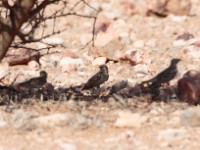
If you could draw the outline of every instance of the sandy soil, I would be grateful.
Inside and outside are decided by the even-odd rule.
[[[57,100],[40,101],[39,99],[27,99],[26,102],[11,104],[8,109],[6,105],[0,106],[0,149],[19,150],[25,149],[33,150],[37,149],[46,150],[85,150],[92,149],[119,150],[123,149],[152,150],[162,149],[171,150],[183,149],[188,150],[192,149],[194,150],[199,149],[200,145],[199,143],[200,137],[198,136],[200,123],[199,115],[190,122],[191,116],[188,110],[198,110],[198,106],[192,106],[177,99],[172,99],[168,101],[157,101],[150,103],[148,95],[142,95],[141,97],[135,96],[130,98],[121,96],[111,97],[105,102],[98,98],[90,100],[81,99]],[[110,41],[116,39],[126,45],[125,51],[129,49],[138,52],[133,58],[137,65],[132,64],[128,61],[115,61],[111,60],[107,62],[110,78],[102,87],[110,86],[123,79],[128,80],[129,85],[134,85],[153,76],[161,70],[168,66],[171,59],[177,57],[182,60],[179,66],[179,76],[171,83],[175,85],[177,81],[187,70],[194,69],[199,69],[200,58],[198,54],[195,50],[187,53],[183,53],[183,48],[188,48],[187,46],[194,41],[198,41],[200,36],[200,13],[198,9],[200,4],[197,0],[193,0],[190,15],[186,16],[182,16],[168,15],[167,17],[147,16],[137,13],[131,15],[119,1],[91,1],[91,5],[102,8],[97,20],[97,27],[104,23],[110,24],[105,32],[99,32],[95,38],[95,45],[101,47]],[[17,74],[22,73],[17,79],[17,83],[33,76],[37,76],[40,70],[46,70],[48,73],[48,82],[53,84],[56,88],[73,86],[83,83],[93,74],[97,71],[98,67],[94,62],[94,56],[88,55],[89,47],[81,48],[90,40],[92,36],[91,32],[93,23],[91,19],[68,16],[69,17],[57,20],[55,30],[66,27],[66,31],[54,36],[57,39],[62,39],[62,46],[50,49],[50,52],[58,52],[53,54],[49,54],[41,57],[40,61],[42,65],[40,69],[33,62],[28,65],[24,65],[9,67],[11,74],[7,82],[10,83]],[[83,61],[80,66],[76,64],[65,68],[61,65],[54,65],[70,54]],[[191,34],[195,37],[188,41],[180,41],[176,40],[178,36],[187,32]],[[53,22],[49,21],[45,32],[51,31]],[[40,43],[35,43],[30,46],[37,48],[45,46]],[[90,9],[84,7],[82,13],[93,13]],[[40,52],[45,53],[46,49]],[[56,39],[50,39],[51,42]]]

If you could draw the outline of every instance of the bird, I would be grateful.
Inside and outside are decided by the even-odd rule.
[[[172,59],[169,67],[162,71],[157,75],[153,78],[149,80],[145,81],[144,80],[141,84],[149,83],[151,84],[150,86],[155,88],[159,88],[162,84],[162,83],[166,83],[170,81],[174,78],[175,78],[178,72],[177,68],[177,64],[179,63],[181,59],[173,58],[175,59]]]
[[[39,77],[35,77],[23,82],[17,84],[17,87],[21,88],[25,88],[29,89],[34,88],[40,88],[47,83],[47,76],[48,76],[46,71],[40,71],[40,75]]]
[[[99,88],[101,84],[102,84],[108,80],[109,78],[108,67],[105,65],[100,65],[99,68],[100,69],[99,72],[98,72],[90,78],[88,80],[84,85],[82,89],[83,90],[91,89],[92,88],[97,87]]]

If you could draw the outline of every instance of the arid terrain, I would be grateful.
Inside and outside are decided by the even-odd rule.
[[[48,72],[48,83],[56,89],[66,89],[77,86],[80,86],[87,81],[89,77],[98,71],[98,66],[102,64],[107,64],[109,71],[109,79],[100,87],[103,95],[90,98],[91,90],[83,91],[82,96],[78,96],[73,93],[69,96],[64,90],[60,92],[56,93],[56,98],[52,96],[46,99],[35,97],[24,98],[17,102],[0,106],[0,150],[33,150],[37,149],[44,150],[117,150],[175,150],[179,149],[188,150],[198,150],[200,146],[200,110],[199,106],[191,105],[176,98],[170,98],[163,100],[151,100],[150,94],[136,94],[129,92],[130,96],[125,95],[127,88],[133,87],[137,84],[154,76],[164,69],[169,66],[171,59],[180,57],[181,61],[178,65],[178,76],[170,82],[171,86],[177,87],[177,81],[182,77],[184,73],[190,70],[199,70],[200,58],[200,2],[197,0],[191,0],[191,9],[184,8],[187,13],[179,15],[172,11],[167,12],[164,16],[158,14],[154,4],[155,1],[150,2],[147,0],[142,2],[127,0],[91,0],[87,3],[95,8],[102,10],[98,13],[95,32],[94,48],[90,45],[85,46],[92,38],[93,23],[94,19],[75,16],[69,16],[52,21],[47,22],[44,33],[52,32],[52,26],[56,25],[54,30],[65,29],[64,31],[51,37],[45,38],[43,43],[32,43],[27,46],[35,49],[39,49],[48,46],[46,43],[56,46],[49,49],[48,54],[46,49],[40,50],[41,56],[38,63],[34,60],[30,61],[27,65],[1,66],[10,74],[2,81],[9,86],[16,78],[15,83],[21,82],[30,78],[38,76],[40,71],[44,70]],[[127,81],[128,84],[126,88],[109,96],[107,92],[110,86],[122,81]],[[82,4],[80,13],[91,15],[96,14],[92,8]],[[53,9],[61,7],[59,5],[50,7],[46,13],[50,13]],[[170,7],[175,6],[177,0],[168,0],[173,2]],[[42,29],[38,29],[38,37],[43,31]],[[69,6],[75,3],[69,1]],[[6,64],[7,57],[3,60]],[[81,92],[77,87],[76,91]],[[179,11],[179,6],[175,10]],[[107,95],[106,99],[103,94]]]

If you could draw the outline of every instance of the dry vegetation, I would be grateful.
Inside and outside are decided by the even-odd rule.
[[[102,0],[78,1],[67,1],[62,0],[58,3],[51,4],[35,16],[24,18],[28,23],[19,23],[20,32],[12,32],[10,39],[6,46],[1,31],[0,52],[1,59],[9,47],[8,53],[0,65],[0,77],[6,76],[2,78],[1,95],[2,105],[0,109],[0,149],[48,149],[53,150],[100,149],[136,149],[140,150],[157,149],[175,150],[180,149],[199,149],[199,129],[200,123],[198,106],[194,106],[177,99],[169,99],[175,92],[164,92],[164,99],[152,100],[150,94],[140,93],[140,89],[133,88],[137,84],[150,78],[168,66],[172,58],[182,58],[178,66],[179,74],[171,83],[170,89],[176,87],[178,81],[186,71],[194,69],[199,70],[200,57],[199,53],[200,21],[199,0],[192,0],[192,5],[182,9],[174,8],[180,1],[170,0],[166,5],[154,5],[155,1],[144,1],[118,0],[106,1]],[[101,88],[101,95],[93,95],[92,90],[80,92],[80,85],[86,82],[89,77],[97,71],[99,65],[106,63],[109,69],[109,80]],[[48,71],[48,85],[42,89],[34,91],[14,91],[10,90],[11,86],[20,82],[39,75],[40,70]],[[110,90],[117,82],[125,85],[124,89],[110,94]],[[8,19],[11,12],[3,10],[0,14],[8,14]],[[31,5],[32,9],[43,2],[38,1],[37,5]],[[180,0],[186,5],[188,0]],[[8,47],[14,37],[14,42]]]

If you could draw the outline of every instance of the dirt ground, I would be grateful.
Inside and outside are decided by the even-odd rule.
[[[97,97],[91,100],[84,99],[54,100],[43,101],[35,98],[23,100],[21,103],[15,103],[9,106],[0,106],[0,150],[33,150],[37,149],[46,150],[90,150],[94,149],[101,150],[119,150],[123,149],[130,150],[134,149],[141,150],[174,150],[181,149],[188,150],[192,149],[195,150],[199,149],[200,132],[199,128],[200,124],[199,106],[190,105],[177,99],[171,99],[167,101],[157,101],[149,102],[149,95],[125,97],[116,94],[103,101]],[[186,71],[193,69],[199,70],[200,57],[199,52],[199,47],[189,47],[192,43],[199,42],[200,32],[200,10],[199,12],[200,2],[197,0],[192,0],[192,7],[188,16],[178,16],[171,14],[165,17],[159,17],[155,15],[147,16],[138,12],[132,13],[127,7],[130,1],[106,1],[100,0],[98,1],[90,1],[91,5],[97,8],[101,7],[101,11],[98,16],[97,23],[98,30],[103,30],[101,24],[108,24],[107,30],[98,32],[95,37],[95,43],[96,47],[102,47],[113,40],[120,40],[126,47],[122,53],[128,55],[124,62],[124,59],[111,60],[109,54],[96,57],[88,54],[91,48],[83,46],[92,38],[92,27],[93,23],[92,19],[70,16],[63,18],[57,20],[55,30],[66,27],[65,31],[49,39],[50,43],[61,40],[61,44],[54,48],[50,49],[51,54],[45,55],[40,58],[41,68],[39,68],[37,63],[33,61],[27,65],[21,65],[9,67],[10,75],[6,82],[10,83],[20,72],[16,82],[19,82],[34,76],[38,76],[39,70],[46,70],[48,73],[48,83],[51,83],[55,88],[79,85],[86,82],[88,78],[98,70],[98,65],[106,62],[109,69],[109,80],[101,87],[104,88],[122,80],[127,80],[129,85],[132,86],[151,77],[168,66],[171,58],[181,58],[181,62],[178,67],[179,69],[179,75],[170,83],[174,86]],[[194,36],[188,40],[177,40],[177,37],[184,33],[189,33]],[[68,64],[63,61],[64,67],[61,62],[65,57],[69,57],[78,62]],[[45,32],[51,32],[53,22],[49,21],[46,28]],[[46,45],[38,43],[28,45],[38,49]],[[86,7],[82,12],[88,14],[93,13],[90,8]],[[104,50],[112,51],[112,47],[107,46]],[[46,50],[40,52],[44,54]]]

